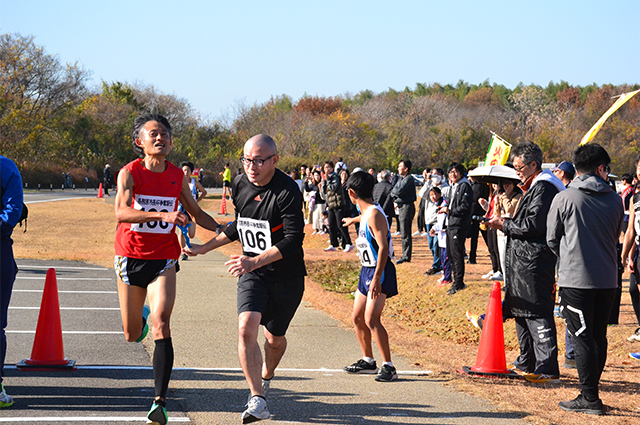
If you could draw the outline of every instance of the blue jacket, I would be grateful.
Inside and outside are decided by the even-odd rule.
[[[0,221],[1,219],[0,231],[1,237],[10,237],[13,229],[18,222],[21,216],[23,207],[23,197],[22,180],[17,167],[14,162],[4,156],[0,156],[0,180],[2,196],[1,200]]]

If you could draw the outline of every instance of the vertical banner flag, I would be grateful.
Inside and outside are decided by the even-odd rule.
[[[621,95],[618,99],[593,126],[583,137],[581,140],[580,145],[584,145],[593,139],[600,129],[606,120],[617,110],[625,103],[629,100],[636,94],[640,91],[640,90],[636,90],[636,91],[625,93]]]
[[[490,146],[485,160],[485,166],[500,165],[504,165],[507,161],[510,153],[511,145],[507,142],[494,133],[492,133],[492,137],[490,142]]]

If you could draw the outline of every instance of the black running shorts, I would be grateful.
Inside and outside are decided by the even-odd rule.
[[[159,260],[145,260],[120,256],[115,256],[114,265],[117,276],[120,280],[129,285],[137,286],[146,289],[148,285],[152,282],[161,274],[175,265],[176,269],[176,274],[179,270],[179,265],[177,259]]]
[[[237,308],[238,314],[245,312],[258,312],[262,314],[261,323],[273,336],[284,336],[293,317],[302,299],[304,288],[304,276],[276,282],[268,282],[253,273],[241,275],[238,282],[237,299]]]

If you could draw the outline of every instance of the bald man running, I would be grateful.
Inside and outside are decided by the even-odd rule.
[[[240,240],[244,255],[234,256],[225,263],[233,276],[239,277],[237,297],[238,322],[239,330],[238,351],[240,362],[251,392],[247,408],[242,414],[242,423],[249,423],[271,417],[266,404],[267,393],[276,368],[285,352],[287,344],[285,334],[302,298],[306,273],[302,246],[304,235],[304,220],[302,210],[302,194],[294,180],[276,168],[279,158],[274,140],[266,135],[256,135],[245,143],[243,155],[240,159],[244,166],[245,173],[236,177],[232,183],[233,202],[236,210],[236,220],[219,235],[204,245],[194,245],[183,250],[189,255],[203,254],[233,241]],[[265,327],[264,361],[257,339],[260,323]]]

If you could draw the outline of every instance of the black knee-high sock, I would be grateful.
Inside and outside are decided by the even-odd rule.
[[[171,375],[174,359],[174,352],[171,337],[154,341],[155,347],[153,358],[153,366],[155,386],[155,395],[165,398]]]

